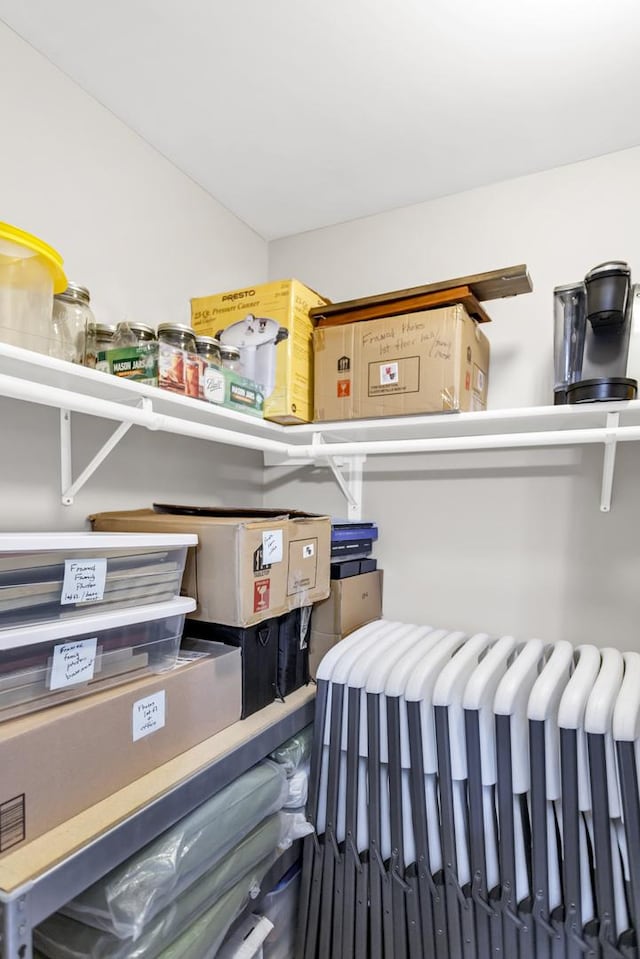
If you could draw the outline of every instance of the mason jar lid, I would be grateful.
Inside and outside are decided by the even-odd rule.
[[[167,322],[158,325],[157,330],[158,336],[162,333],[172,333],[189,334],[195,338],[195,332],[192,327],[184,324],[178,324]]]
[[[95,324],[91,324],[91,328],[95,331],[96,334],[106,337],[111,337],[115,334],[116,330],[116,326],[107,324],[97,323]]]
[[[236,347],[226,344],[220,343],[220,351],[222,359],[235,360],[240,360],[240,350]]]
[[[90,292],[86,287],[73,283],[69,282],[66,289],[62,292],[54,295],[56,299],[68,302],[83,302],[89,305],[90,301]]]
[[[138,323],[130,323],[129,326],[132,332],[137,335],[140,339],[149,340],[153,340],[157,337],[154,328],[146,324]]]
[[[221,346],[220,342],[217,338],[208,336],[196,336],[196,342],[198,346],[214,347],[214,349],[220,350]]]

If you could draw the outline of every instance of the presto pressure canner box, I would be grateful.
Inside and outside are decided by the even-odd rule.
[[[192,325],[197,334],[218,337],[224,342],[240,348],[239,374],[264,387],[264,417],[286,425],[310,422],[313,416],[313,376],[312,343],[313,323],[309,315],[311,308],[327,304],[327,300],[297,280],[289,279],[192,299],[191,304]]]

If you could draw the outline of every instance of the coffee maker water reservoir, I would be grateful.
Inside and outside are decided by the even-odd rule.
[[[596,266],[587,273],[584,282],[554,289],[555,402],[572,404],[597,401],[634,399],[637,394],[637,381],[626,376],[635,296],[629,266],[621,261],[612,261]]]

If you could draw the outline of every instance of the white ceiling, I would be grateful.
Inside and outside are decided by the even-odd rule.
[[[291,0],[55,0],[0,0],[0,17],[77,82],[265,238],[271,239],[429,199],[639,144],[640,4],[635,0]]]

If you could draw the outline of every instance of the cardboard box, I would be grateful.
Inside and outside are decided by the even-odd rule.
[[[94,530],[124,531],[191,532],[198,534],[199,546],[189,550],[181,592],[196,599],[198,607],[188,618],[231,626],[250,626],[298,607],[320,601],[329,595],[330,542],[331,528],[330,518],[283,510],[245,510],[202,507],[158,506],[154,509],[103,513],[90,517]]]
[[[314,420],[319,421],[436,412],[480,410],[486,409],[489,361],[489,341],[461,304],[452,307],[314,330],[315,393]]]
[[[192,325],[198,335],[217,336],[234,324],[242,322],[249,316],[275,321],[273,329],[281,328],[277,338],[266,345],[241,347],[241,367],[238,372],[265,388],[264,417],[284,424],[311,422],[313,411],[313,376],[312,343],[313,324],[309,314],[311,308],[327,304],[327,300],[295,279],[278,281],[191,300]],[[253,331],[244,338],[250,343],[258,342],[258,336]],[[266,368],[274,372],[265,375]]]
[[[310,675],[315,678],[317,668],[321,660],[328,650],[347,635],[364,625],[382,617],[383,570],[376,571],[340,580],[332,580],[329,599],[314,605],[309,646],[309,665]]]
[[[216,644],[210,656],[182,654],[178,665],[170,671],[0,725],[0,856],[43,834],[238,720],[241,712],[241,658],[239,649]]]

